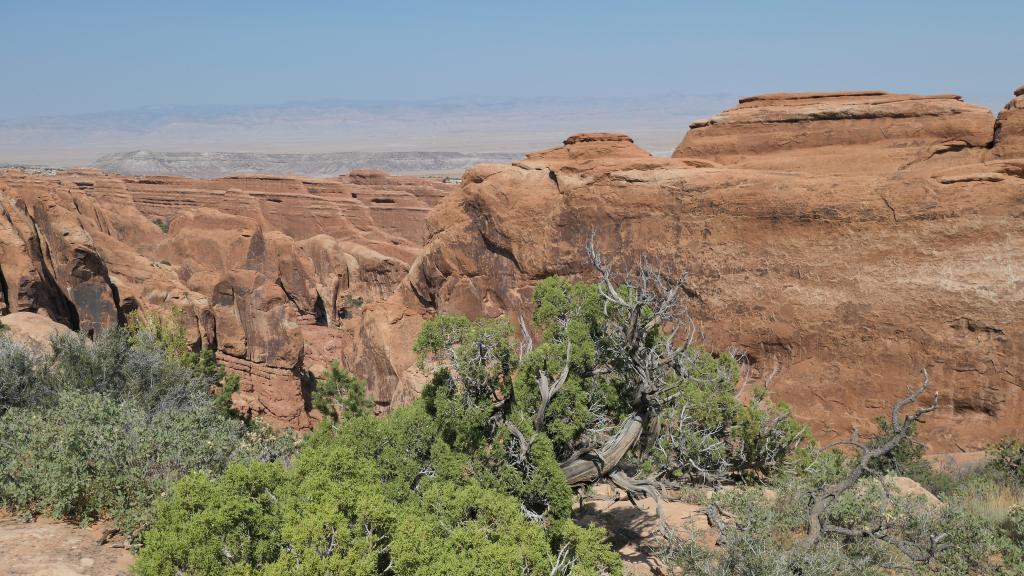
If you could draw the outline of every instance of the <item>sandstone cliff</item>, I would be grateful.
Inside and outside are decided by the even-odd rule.
[[[185,310],[195,341],[216,348],[218,359],[243,377],[237,404],[277,426],[310,427],[307,389],[310,378],[351,347],[352,318],[363,304],[389,297],[419,252],[425,233],[425,214],[452,186],[418,178],[402,178],[366,171],[335,179],[309,180],[272,177],[242,177],[203,181],[180,178],[121,178],[89,169],[49,176],[6,170],[0,177],[0,283],[3,313],[36,312],[73,328],[91,332],[124,320],[127,314],[138,308],[173,306]],[[391,398],[377,397],[385,405]]]
[[[878,91],[861,92],[770,94],[741,99],[737,106],[713,117],[694,123],[672,156],[709,158],[726,164],[748,168],[849,174],[890,173],[953,151],[983,151],[993,138],[993,117],[987,108],[965,103],[956,95],[925,96],[894,94]]]
[[[430,240],[400,290],[389,301],[369,307],[357,340],[366,351],[406,348],[423,319],[409,310],[528,317],[532,285],[550,273],[585,278],[591,274],[582,250],[590,234],[624,266],[639,252],[687,267],[695,294],[690,302],[710,346],[741,351],[752,368],[752,386],[773,375],[768,389],[825,439],[846,434],[853,424],[863,427],[929,369],[943,405],[924,431],[933,451],[973,450],[1001,436],[1020,433],[1017,416],[1024,407],[1021,375],[1024,368],[1024,161],[1009,144],[1024,133],[1004,115],[998,140],[991,113],[952,96],[922,97],[867,93],[773,95],[743,100],[739,107],[692,128],[671,159],[650,157],[622,135],[582,135],[513,165],[479,165],[466,173],[463,186],[430,215]],[[389,361],[363,364],[379,386],[393,388],[396,401],[413,396],[417,382],[409,355],[385,356]]]
[[[88,170],[50,176],[8,171],[0,178],[0,270],[3,312],[36,311],[74,328],[93,330],[122,319],[133,308],[173,304],[189,311],[196,339],[217,348],[219,359],[244,377],[238,403],[277,426],[309,426],[304,380],[334,359],[370,380],[371,394],[382,407],[414,398],[423,382],[410,347],[424,319],[441,312],[529,318],[532,287],[546,275],[591,278],[582,247],[593,233],[602,249],[624,267],[640,252],[689,270],[692,292],[690,304],[710,347],[740,351],[752,370],[748,387],[764,383],[823,439],[845,434],[851,425],[864,425],[928,369],[943,404],[923,432],[933,451],[971,450],[1019,429],[1024,361],[1024,130],[1020,90],[998,117],[955,96],[915,96],[870,92],[779,94],[744,99],[738,106],[690,128],[672,158],[653,157],[622,134],[583,133],[513,164],[482,164],[468,170],[460,187],[366,172],[330,179],[239,177],[205,181],[170,177],[123,178]]]

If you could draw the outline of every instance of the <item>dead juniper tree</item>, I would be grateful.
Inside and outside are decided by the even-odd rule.
[[[685,274],[673,279],[655,269],[646,258],[641,258],[634,274],[617,279],[591,239],[587,247],[588,257],[601,276],[598,282],[598,294],[602,300],[604,317],[615,320],[606,323],[600,362],[594,369],[595,374],[617,371],[621,376],[629,411],[621,421],[616,432],[600,446],[585,446],[560,463],[569,485],[585,485],[606,477],[627,490],[649,492],[649,483],[641,483],[616,469],[628,450],[636,446],[643,435],[652,440],[660,436],[662,407],[673,399],[673,383],[681,373],[685,373],[690,347],[697,331],[687,308],[679,297],[685,293]],[[543,414],[553,395],[542,395],[545,387],[541,381],[542,401],[539,412]],[[540,371],[538,381],[548,380],[545,373]],[[667,336],[662,331],[665,326],[671,327]]]
[[[930,385],[925,371],[923,383],[895,403],[879,433],[864,441],[855,429],[850,439],[830,444],[817,454],[827,479],[793,469],[782,475],[771,496],[753,490],[717,493],[703,512],[719,535],[714,548],[678,539],[663,551],[666,562],[696,576],[719,576],[725,574],[804,574],[810,576],[870,574],[904,571],[915,574],[946,561],[952,547],[941,523],[949,518],[932,515],[924,503],[895,494],[885,476],[887,466],[913,441],[913,432],[927,414],[937,409],[937,397],[932,395],[929,402],[923,402]],[[847,455],[835,449],[842,446],[850,449]]]
[[[554,510],[566,510],[551,491],[552,467],[576,491],[601,482],[620,488],[633,503],[647,497],[654,501],[667,552],[682,544],[668,525],[662,506],[671,489],[694,483],[712,484],[763,479],[779,468],[805,435],[804,428],[793,421],[785,408],[772,404],[759,392],[747,403],[736,398],[740,366],[730,354],[711,354],[703,348],[688,304],[700,296],[688,285],[686,274],[674,274],[650,258],[640,257],[629,270],[617,273],[591,240],[585,251],[598,275],[597,283],[578,283],[555,277],[543,280],[535,287],[532,326],[519,317],[520,341],[517,354],[511,341],[512,327],[502,319],[472,322],[464,318],[440,317],[427,327],[417,346],[445,366],[443,382],[455,404],[461,406],[458,421],[485,423],[468,437],[487,437],[491,445],[485,451],[522,479],[522,485],[509,484],[521,500],[523,514],[532,521],[548,522]],[[786,554],[819,550],[819,542],[866,538],[889,544],[916,561],[929,561],[946,548],[941,533],[917,539],[891,525],[887,511],[889,496],[885,492],[874,526],[844,526],[833,513],[835,503],[867,477],[881,475],[873,466],[904,446],[921,417],[935,409],[935,404],[902,414],[928,390],[927,374],[923,385],[895,405],[882,435],[863,443],[856,434],[844,443],[858,453],[840,479],[813,492],[807,507],[807,536]],[[722,542],[746,542],[754,536],[726,510],[712,503],[705,512],[722,535]],[[553,566],[562,566],[570,555],[560,553]]]
[[[662,489],[685,483],[701,482],[717,484],[748,472],[765,473],[772,469],[799,440],[803,430],[792,423],[786,410],[761,410],[761,406],[743,405],[733,399],[739,369],[729,356],[714,359],[699,346],[699,334],[687,302],[698,297],[684,273],[674,274],[645,257],[640,257],[631,271],[617,275],[595,246],[592,237],[586,252],[599,275],[597,289],[604,320],[598,359],[592,374],[617,373],[628,409],[610,435],[599,445],[583,446],[560,464],[570,484],[580,486],[606,479],[633,496],[647,496],[659,501]],[[744,429],[734,417],[711,417],[709,407],[725,398],[727,403],[715,407],[719,410],[747,410],[756,415]],[[625,464],[622,458],[633,451],[633,461]],[[655,465],[639,465],[642,460]]]
[[[814,546],[826,536],[831,535],[848,538],[869,538],[890,544],[913,561],[926,563],[935,560],[938,554],[947,548],[944,534],[929,534],[924,542],[904,539],[894,528],[887,512],[891,498],[881,471],[875,468],[875,463],[888,457],[906,443],[912,441],[911,436],[916,426],[925,415],[938,409],[938,393],[933,394],[930,404],[916,408],[912,413],[904,415],[903,411],[916,403],[929,388],[930,383],[927,371],[922,369],[923,379],[922,384],[894,404],[890,416],[890,421],[885,434],[868,444],[860,439],[858,431],[854,429],[850,439],[834,443],[834,446],[847,446],[854,450],[855,456],[846,474],[836,482],[822,487],[812,496],[808,514],[807,545]],[[882,491],[882,496],[876,524],[868,528],[855,528],[833,524],[829,519],[829,512],[842,495],[856,489],[863,479],[878,478]]]
[[[616,272],[590,239],[585,251],[598,275],[597,283],[572,282],[554,276],[535,286],[532,328],[523,317],[517,320],[522,337],[516,354],[506,340],[513,332],[507,321],[472,321],[455,317],[438,317],[426,325],[416,348],[443,366],[443,385],[424,392],[429,396],[440,390],[463,399],[462,406],[487,411],[487,434],[504,449],[504,462],[531,484],[545,467],[541,454],[549,450],[566,483],[577,491],[596,483],[609,483],[623,490],[630,499],[653,498],[659,509],[666,489],[696,482],[720,483],[769,473],[801,439],[802,427],[794,424],[785,410],[772,408],[761,397],[745,404],[735,397],[740,367],[730,354],[712,354],[700,346],[700,334],[688,306],[699,295],[688,285],[686,273],[672,273],[659,262],[640,256],[626,272]],[[550,499],[524,499],[524,514],[540,521],[549,511]]]

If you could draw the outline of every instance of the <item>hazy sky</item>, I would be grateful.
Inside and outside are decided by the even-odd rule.
[[[875,88],[923,93],[955,92],[984,105],[1001,106],[1024,80],[1024,1],[783,1],[767,2],[546,0],[542,2],[346,1],[93,1],[0,0],[0,119],[101,112],[150,106],[273,104],[334,99],[399,100],[592,96],[631,97],[670,93],[744,95],[770,91]]]

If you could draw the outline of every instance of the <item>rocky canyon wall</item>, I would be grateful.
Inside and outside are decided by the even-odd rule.
[[[688,271],[693,294],[689,303],[709,348],[740,352],[751,369],[747,386],[764,385],[826,440],[865,425],[928,370],[942,405],[923,431],[932,451],[974,450],[1003,435],[1018,435],[1024,402],[1024,118],[1020,90],[998,117],[953,95],[917,96],[876,92],[774,94],[743,99],[736,107],[693,124],[671,158],[653,157],[622,134],[583,133],[513,164],[481,164],[469,170],[458,188],[422,179],[363,173],[332,179],[249,177],[196,180],[169,177],[123,178],[88,170],[49,177],[10,171],[0,176],[0,260],[4,313],[38,312],[77,329],[92,330],[122,319],[131,309],[172,304],[188,311],[196,338],[217,349],[220,360],[245,377],[238,404],[278,426],[310,426],[305,381],[333,358],[367,379],[381,408],[415,398],[423,382],[410,347],[423,320],[441,312],[529,319],[533,285],[552,273],[585,280],[593,277],[582,248],[590,237],[623,268],[642,253]]]
[[[751,367],[750,386],[767,384],[773,397],[787,402],[822,440],[845,435],[853,425],[870,430],[870,421],[921,379],[920,370],[927,368],[942,405],[923,431],[932,451],[975,450],[1004,435],[1020,435],[1020,415],[1024,409],[1024,157],[1013,144],[1024,134],[1015,116],[1020,96],[1001,115],[998,133],[992,113],[952,96],[922,97],[865,92],[834,94],[786,94],[749,98],[713,119],[695,123],[671,158],[653,158],[623,135],[585,134],[569,138],[563,147],[531,155],[514,165],[479,165],[466,173],[462,187],[443,201],[430,216],[430,241],[391,300],[370,307],[357,340],[366,349],[407,348],[422,319],[414,314],[397,315],[398,309],[529,317],[532,286],[548,274],[593,278],[582,249],[592,233],[603,250],[625,268],[640,252],[687,269],[694,294],[689,303],[711,348],[741,352]],[[396,400],[414,396],[417,379],[410,357],[398,355],[387,365],[364,365],[378,383],[393,382]]]

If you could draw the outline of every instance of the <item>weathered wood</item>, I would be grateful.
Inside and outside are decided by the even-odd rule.
[[[632,414],[624,422],[618,433],[597,450],[591,450],[575,456],[559,464],[570,486],[584,485],[594,482],[614,470],[629,449],[640,439],[643,429],[643,418],[637,414]]]

